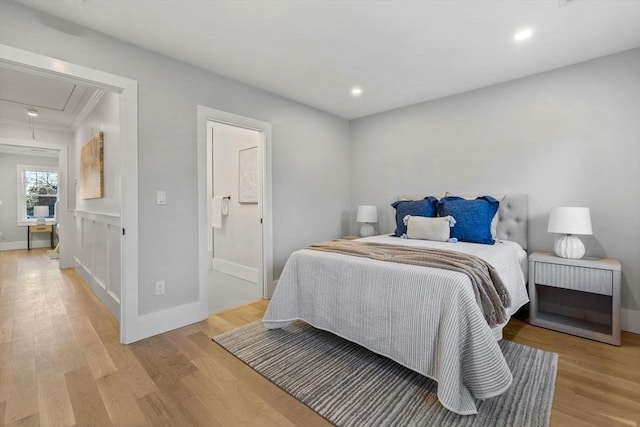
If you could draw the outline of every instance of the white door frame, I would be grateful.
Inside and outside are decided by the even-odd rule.
[[[121,173],[123,185],[121,189],[121,225],[127,237],[122,239],[121,249],[120,338],[121,343],[128,343],[141,339],[138,309],[138,86],[137,81],[123,77],[2,44],[0,44],[0,62],[16,65],[26,70],[44,74],[57,79],[74,82],[79,82],[120,94]]]
[[[212,230],[208,226],[211,213],[212,181],[212,156],[211,147],[208,143],[208,122],[217,122],[258,131],[263,139],[261,158],[262,182],[262,255],[260,271],[262,294],[263,298],[270,298],[274,290],[273,271],[272,214],[272,176],[271,172],[272,152],[271,132],[272,128],[270,123],[203,106],[197,105],[197,135],[198,141],[197,152],[198,208],[198,239],[200,299],[207,302],[208,271],[211,261],[211,254],[208,247]]]

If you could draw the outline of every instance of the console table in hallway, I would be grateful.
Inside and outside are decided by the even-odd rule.
[[[50,242],[51,248],[54,248],[54,225],[28,225],[27,228],[27,236],[28,250],[32,249],[31,248],[31,237],[33,233],[41,233],[46,232],[50,233]]]

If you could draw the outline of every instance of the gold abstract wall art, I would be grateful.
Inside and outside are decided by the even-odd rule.
[[[80,198],[85,199],[92,199],[104,197],[104,172],[103,149],[104,142],[103,137],[103,132],[100,131],[93,136],[81,149],[80,176]]]

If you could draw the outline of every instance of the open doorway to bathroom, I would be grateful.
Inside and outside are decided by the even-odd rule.
[[[200,283],[207,295],[210,314],[263,298],[269,298],[273,291],[271,208],[271,125],[265,122],[205,107],[198,106],[199,161],[198,166],[199,198],[199,228],[202,239],[200,243]]]
[[[262,178],[260,157],[263,150],[263,137],[259,131],[221,122],[208,121],[207,125],[212,155],[212,204],[211,209],[212,253],[211,268],[209,272],[209,311],[212,313],[260,299],[263,295],[260,278],[262,235],[261,231],[262,207]]]

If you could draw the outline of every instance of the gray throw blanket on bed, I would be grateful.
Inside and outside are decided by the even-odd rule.
[[[507,319],[505,307],[510,307],[510,298],[507,290],[496,271],[489,263],[478,257],[453,251],[425,248],[419,248],[404,246],[343,240],[335,240],[311,245],[308,249],[368,258],[381,261],[394,262],[428,267],[445,269],[466,274],[471,281],[477,303],[490,327],[504,323]]]

